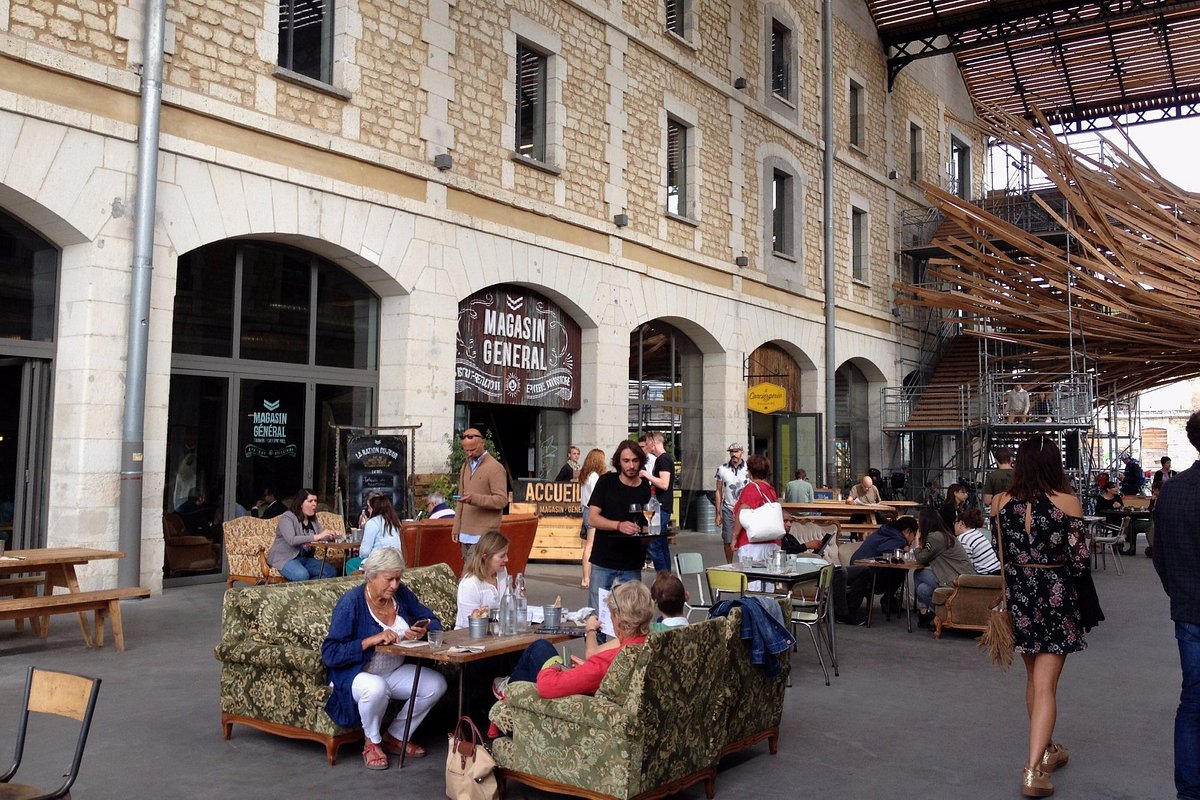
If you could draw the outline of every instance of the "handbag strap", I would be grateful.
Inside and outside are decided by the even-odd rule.
[[[453,733],[454,743],[455,741],[454,749],[458,750],[458,742],[469,742],[473,747],[482,747],[485,741],[478,728],[469,716],[465,715],[458,722]],[[465,735],[463,732],[464,725],[467,729]]]

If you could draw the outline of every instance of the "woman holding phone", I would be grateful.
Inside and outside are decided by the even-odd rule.
[[[368,770],[388,769],[388,754],[421,757],[427,754],[425,748],[401,739],[408,706],[402,708],[384,735],[379,729],[390,699],[405,700],[413,704],[411,736],[446,690],[446,680],[435,670],[424,670],[416,697],[410,697],[416,665],[406,664],[403,656],[376,650],[377,646],[422,639],[428,630],[443,631],[442,623],[401,581],[405,566],[401,551],[394,548],[379,548],[362,561],[365,582],[348,590],[338,601],[332,614],[329,632],[322,645],[322,657],[334,689],[325,707],[331,719],[342,727],[362,726],[364,734],[363,760]]]

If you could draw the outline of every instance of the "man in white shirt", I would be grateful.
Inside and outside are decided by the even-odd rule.
[[[728,448],[729,460],[717,468],[715,476],[716,482],[716,524],[720,526],[723,545],[727,562],[733,563],[733,537],[734,521],[732,511],[742,490],[749,481],[748,473],[743,459],[744,449],[740,443],[732,443]]]

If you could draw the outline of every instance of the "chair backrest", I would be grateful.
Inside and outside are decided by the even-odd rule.
[[[261,519],[250,516],[243,516],[224,522],[223,528],[225,551],[228,562],[228,573],[231,578],[237,577],[254,582],[280,577],[277,569],[268,567],[264,576],[260,553],[268,552],[274,539],[278,521],[274,519]]]
[[[694,552],[675,553],[674,558],[676,572],[686,587],[688,583],[685,576],[692,576],[695,582],[696,597],[689,597],[686,603],[688,608],[704,608],[712,605],[712,599],[702,555]]]
[[[817,616],[818,620],[824,620],[828,612],[830,603],[832,596],[832,582],[834,566],[828,565],[821,569],[818,577],[816,598],[817,606]]]
[[[57,790],[44,796],[60,797],[65,795],[77,777],[89,731],[101,680],[69,673],[51,671],[30,667],[27,676],[24,707],[20,719],[13,766],[0,779],[4,783],[8,782],[18,770],[22,758],[30,712],[49,714],[79,721],[80,729],[72,762],[63,784]]]
[[[330,530],[342,535],[346,534],[345,521],[343,516],[334,512],[328,511],[318,511],[316,515],[318,522],[323,530]]]
[[[181,515],[175,512],[168,512],[163,514],[162,521],[165,539],[187,535],[188,531],[183,519]]]
[[[706,574],[711,599],[715,602],[721,593],[726,592],[734,593],[740,596],[745,594],[748,584],[746,575],[737,571],[708,568]]]

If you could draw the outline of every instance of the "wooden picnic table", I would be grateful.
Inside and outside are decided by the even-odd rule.
[[[896,516],[897,508],[889,504],[859,504],[846,501],[815,501],[810,503],[781,503],[784,512],[794,514],[816,514],[829,517],[848,518],[856,514],[867,514],[880,513],[886,516]]]
[[[124,558],[125,552],[81,547],[52,547],[6,551],[0,558],[0,577],[31,572],[44,574],[42,595],[17,596],[12,600],[0,601],[0,611],[4,618],[17,618],[23,609],[28,608],[27,618],[41,620],[34,625],[42,639],[48,636],[50,614],[77,612],[83,639],[88,647],[102,643],[102,615],[98,614],[96,621],[97,635],[95,642],[88,625],[85,608],[80,604],[71,604],[64,595],[60,600],[51,600],[55,587],[65,587],[68,595],[87,595],[90,607],[106,602],[97,592],[81,593],[75,566],[93,561]],[[120,596],[148,596],[149,591],[141,589],[113,590],[106,593],[114,595],[114,602]],[[110,614],[118,649],[123,649],[119,615]]]

